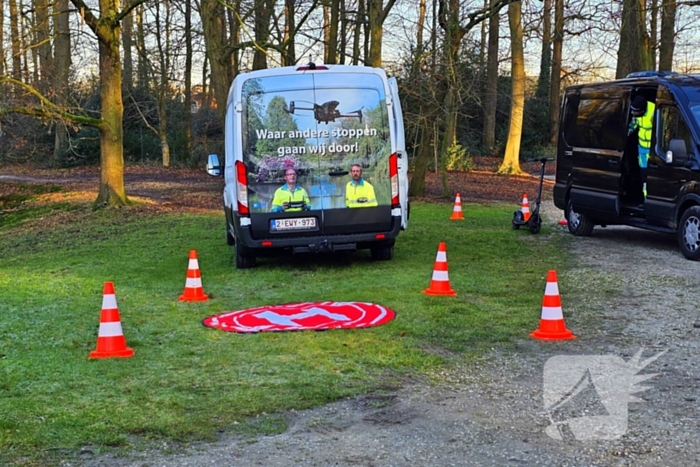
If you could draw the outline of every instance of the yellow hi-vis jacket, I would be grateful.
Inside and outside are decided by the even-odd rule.
[[[310,200],[306,191],[298,185],[291,191],[286,184],[276,190],[273,198],[271,212],[291,212],[302,211],[302,208],[289,208],[285,211],[283,206],[285,203],[302,202],[306,203],[305,209],[310,209]]]
[[[635,127],[639,130],[638,132],[639,146],[644,148],[649,149],[651,145],[652,134],[653,116],[655,108],[655,104],[651,102],[647,102],[647,108],[645,114],[640,117],[635,117],[636,122]]]
[[[364,179],[360,179],[358,183],[355,183],[353,179],[347,184],[345,193],[346,199],[346,206],[350,208],[369,207],[373,207],[378,205],[373,187],[369,182],[364,181]]]

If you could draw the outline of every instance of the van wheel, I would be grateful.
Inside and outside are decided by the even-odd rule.
[[[686,210],[682,216],[677,234],[680,248],[682,253],[689,260],[700,260],[700,206],[693,206]]]
[[[392,240],[391,242],[383,243],[370,247],[371,255],[374,260],[379,261],[384,261],[393,259],[394,246],[394,242]]]
[[[567,203],[566,217],[568,222],[568,226],[569,232],[575,236],[590,236],[594,228],[594,224],[586,215],[578,213],[574,211],[571,199]]]
[[[531,234],[537,234],[540,232],[541,228],[541,219],[538,213],[536,213],[532,215],[532,216],[529,220],[529,230]]]
[[[254,254],[252,250],[242,245],[240,241],[236,243],[235,247],[236,253],[235,260],[237,269],[245,269],[254,267],[256,264],[256,259]]]

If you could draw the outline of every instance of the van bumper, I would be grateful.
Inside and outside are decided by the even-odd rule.
[[[264,250],[273,249],[292,249],[295,253],[310,252],[325,252],[344,251],[370,248],[371,246],[379,244],[393,244],[401,229],[401,217],[392,217],[391,229],[387,231],[332,235],[315,235],[286,238],[253,238],[249,227],[241,225],[238,217],[234,215],[236,224],[236,242],[241,241],[247,248]]]

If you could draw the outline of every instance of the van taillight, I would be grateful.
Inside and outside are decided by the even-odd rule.
[[[398,158],[396,153],[394,153],[390,156],[389,163],[389,171],[391,187],[391,200],[392,208],[399,207],[399,191],[398,168]]]
[[[247,173],[246,168],[242,161],[236,161],[237,187],[238,213],[240,215],[249,215],[249,211],[247,191]]]

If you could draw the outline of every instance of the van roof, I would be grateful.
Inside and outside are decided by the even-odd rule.
[[[384,70],[380,68],[352,65],[326,64],[312,66],[308,65],[290,66],[264,69],[252,71],[247,73],[243,73],[239,75],[247,78],[257,78],[271,76],[277,76],[291,74],[327,73],[331,72],[340,73],[351,73],[374,74],[386,76]]]
[[[692,86],[693,87],[700,87],[700,74],[681,74],[673,72],[635,72],[624,78],[608,81],[602,81],[591,83],[584,83],[572,85],[571,88],[576,88],[602,86],[621,84],[652,84],[665,83],[682,87]]]

